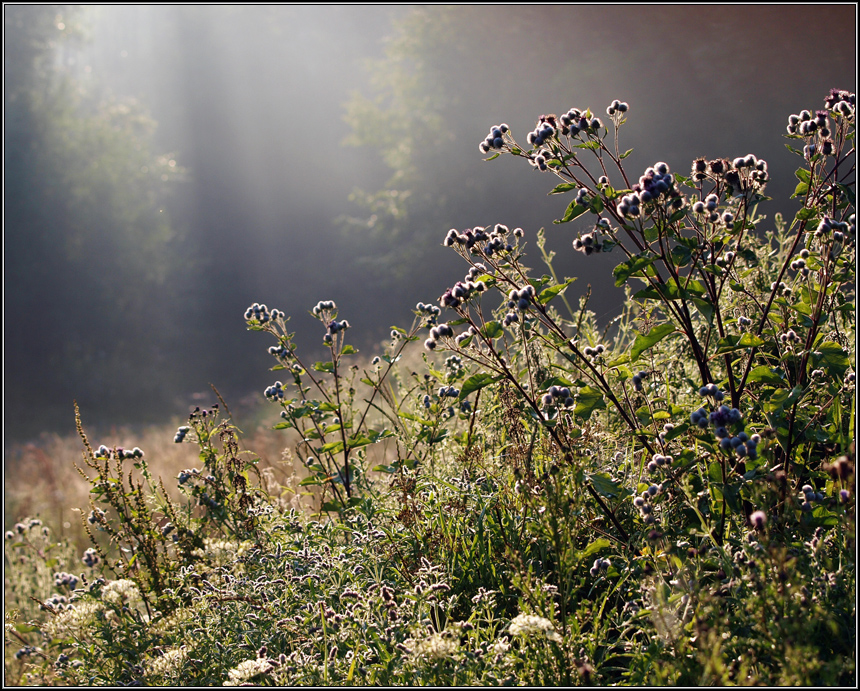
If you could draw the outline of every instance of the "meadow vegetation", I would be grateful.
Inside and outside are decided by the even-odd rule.
[[[330,358],[311,363],[297,350],[286,313],[255,302],[243,317],[274,359],[273,383],[264,391],[279,447],[268,437],[243,435],[220,396],[161,437],[119,442],[91,439],[78,415],[82,452],[76,464],[89,493],[78,499],[80,532],[59,533],[71,483],[54,480],[56,504],[36,518],[25,503],[5,533],[5,674],[12,684],[353,685],[855,685],[855,288],[854,93],[833,89],[820,110],[791,114],[784,136],[797,157],[796,216],[767,218],[768,164],[754,155],[695,160],[682,172],[658,161],[637,178],[624,168],[623,127],[631,106],[615,100],[600,117],[586,108],[543,116],[521,142],[504,123],[492,127],[478,149],[488,160],[504,155],[557,180],[550,192],[571,197],[555,234],[570,228],[570,252],[615,254],[619,260],[609,280],[628,295],[618,318],[600,329],[585,297],[573,302],[564,294],[576,278],[557,276],[543,230],[510,228],[494,219],[438,236],[464,263],[464,275],[439,287],[440,299],[416,305],[412,325],[394,327],[377,354],[359,354],[348,342],[362,315],[342,315],[332,300],[311,308]]]

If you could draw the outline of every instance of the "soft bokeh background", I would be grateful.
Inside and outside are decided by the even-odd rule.
[[[390,7],[386,6],[83,6],[5,5],[4,15],[4,446],[74,429],[72,401],[77,398],[89,426],[162,423],[211,398],[210,382],[235,405],[260,399],[273,378],[265,339],[245,331],[242,313],[255,300],[292,314],[300,346],[313,353],[323,333],[307,312],[321,299],[334,299],[352,326],[352,342],[370,355],[394,324],[408,325],[416,301],[433,301],[466,271],[460,259],[439,245],[448,229],[502,222],[533,233],[545,226],[562,275],[580,276],[567,295],[577,296],[593,285],[592,308],[606,321],[616,311],[621,295],[608,278],[615,256],[583,257],[569,247],[574,226],[552,226],[570,200],[545,194],[556,182],[508,156],[486,164],[477,147],[491,126],[506,121],[520,142],[541,114],[591,106],[600,116],[615,97],[630,103],[629,122],[622,130],[622,148],[636,148],[626,167],[635,176],[659,159],[686,173],[693,158],[756,154],[770,163],[772,204],[764,213],[795,211],[789,198],[797,163],[782,139],[788,114],[821,106],[830,87],[856,89],[856,5]]]

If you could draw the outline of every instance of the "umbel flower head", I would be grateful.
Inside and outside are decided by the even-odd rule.
[[[512,620],[509,626],[509,630],[512,635],[530,636],[535,635],[561,644],[562,639],[550,621],[537,615],[520,614]]]

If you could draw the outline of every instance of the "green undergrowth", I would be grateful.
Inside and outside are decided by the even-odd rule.
[[[688,174],[659,161],[636,180],[627,176],[618,134],[630,108],[618,100],[607,109],[608,126],[586,109],[541,118],[522,146],[504,123],[491,129],[479,149],[490,158],[509,155],[558,180],[551,193],[572,198],[556,232],[571,232],[571,252],[615,252],[619,260],[610,280],[628,292],[624,308],[608,328],[599,329],[586,297],[572,302],[565,294],[575,277],[557,277],[543,232],[494,224],[447,232],[443,240],[469,267],[435,304],[418,303],[411,326],[395,327],[374,358],[362,361],[347,339],[353,327],[328,299],[313,308],[331,357],[306,363],[294,345],[286,314],[256,303],[245,312],[246,327],[267,337],[277,379],[265,390],[274,429],[283,432],[285,454],[305,470],[297,482],[279,482],[244,442],[223,401],[193,413],[173,441],[196,446],[199,460],[173,477],[156,477],[145,449],[95,446],[77,418],[83,450],[79,471],[92,488],[80,520],[91,544],[83,554],[36,519],[24,519],[5,534],[6,680],[15,684],[350,685],[853,685],[855,681],[855,334],[854,95],[833,89],[822,110],[791,115],[786,136],[799,161],[795,219],[766,218],[768,166],[754,156],[694,161]]]

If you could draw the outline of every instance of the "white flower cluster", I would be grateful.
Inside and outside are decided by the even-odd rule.
[[[261,674],[268,674],[275,668],[268,659],[256,658],[247,660],[241,663],[236,668],[228,671],[228,680],[224,682],[223,686],[237,686]]]
[[[443,634],[435,633],[424,639],[406,641],[406,646],[415,657],[425,657],[431,660],[440,660],[452,657],[458,652],[459,646],[458,641],[445,637]]]
[[[188,658],[187,652],[184,645],[181,647],[167,650],[164,654],[148,661],[147,666],[147,673],[152,676],[162,677],[179,671]]]
[[[232,560],[240,556],[246,551],[247,547],[238,543],[233,541],[204,538],[204,549],[195,549],[192,553],[193,556],[203,559],[204,558],[215,562],[222,563],[228,560]]]
[[[102,597],[103,601],[113,604],[119,605],[139,601],[141,597],[138,587],[133,581],[126,579],[121,579],[111,582],[106,585],[102,591]]]
[[[100,602],[88,600],[72,602],[71,608],[66,609],[60,614],[49,621],[46,626],[46,630],[52,637],[63,637],[68,636],[75,637],[90,629],[95,618],[104,606]]]
[[[548,639],[559,643],[563,640],[550,621],[542,617],[534,615],[520,614],[511,621],[509,630],[512,635],[522,635],[527,636],[536,634],[545,636]]]

